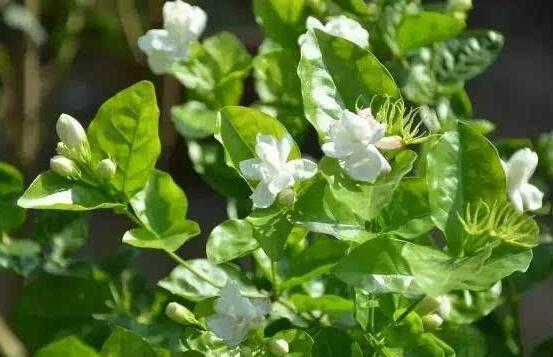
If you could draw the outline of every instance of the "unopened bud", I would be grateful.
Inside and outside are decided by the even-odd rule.
[[[184,306],[176,302],[172,302],[167,305],[165,312],[167,316],[172,320],[180,324],[185,325],[199,325],[199,323],[192,312]]]
[[[292,207],[295,203],[296,199],[296,195],[295,191],[291,188],[288,188],[279,193],[279,194],[277,198],[279,204],[286,207]]]
[[[69,178],[72,177],[79,177],[80,173],[78,168],[73,161],[61,155],[57,155],[50,159],[50,167],[52,171],[61,176]]]
[[[74,118],[66,114],[62,114],[59,118],[56,124],[56,129],[58,136],[62,142],[68,148],[74,150],[79,150],[88,143],[86,133],[84,129],[78,121]]]
[[[63,142],[58,142],[56,148],[56,150],[57,154],[62,156],[69,157],[71,156],[71,152]]]
[[[283,356],[289,353],[289,345],[287,341],[283,339],[277,339],[275,340],[271,340],[270,344],[269,345],[270,352],[276,356]]]
[[[109,180],[113,178],[116,172],[116,168],[117,168],[116,164],[110,159],[105,159],[101,161],[100,162],[97,167],[97,173],[100,178],[107,180]]]
[[[424,327],[427,331],[432,331],[437,329],[440,328],[443,323],[443,318],[437,314],[428,314],[430,315],[423,316],[422,319]]]
[[[376,147],[382,150],[394,150],[402,148],[404,144],[402,137],[401,137],[397,135],[395,135],[391,136],[385,137],[381,139],[376,143]]]

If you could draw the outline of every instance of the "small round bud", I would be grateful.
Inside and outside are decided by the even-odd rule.
[[[276,356],[283,356],[289,353],[289,345],[287,341],[283,339],[278,339],[274,340],[271,340],[269,346],[270,352]]]
[[[402,148],[404,144],[402,137],[401,137],[397,135],[393,135],[393,136],[384,137],[377,142],[375,146],[380,149],[383,150],[394,150]]]
[[[290,207],[294,205],[296,200],[296,195],[295,191],[291,188],[288,188],[279,193],[277,199],[279,204],[286,207]]]
[[[58,136],[63,143],[67,148],[75,150],[79,150],[88,143],[86,133],[84,129],[78,121],[74,118],[66,114],[62,114],[59,118],[56,124],[56,129]]]
[[[105,159],[99,162],[97,169],[98,170],[96,170],[99,177],[106,180],[109,180],[113,178],[116,172],[116,168],[117,168],[116,164],[110,159]]]
[[[437,314],[428,314],[430,315],[423,316],[422,319],[424,327],[426,330],[431,331],[435,330],[439,328],[440,328],[444,321],[442,317]]]
[[[50,159],[50,167],[52,171],[59,175],[63,177],[79,177],[80,173],[78,168],[73,161],[61,155],[57,155]]]

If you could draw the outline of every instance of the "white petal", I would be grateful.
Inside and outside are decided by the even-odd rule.
[[[258,159],[248,159],[250,160],[246,160],[239,162],[240,170],[243,176],[250,180],[261,180],[260,165],[262,162]]]
[[[314,17],[310,16],[309,16],[306,21],[306,27],[308,30],[319,29],[321,30],[324,29],[324,26],[321,21]]]
[[[350,176],[356,180],[368,182],[372,181],[378,177],[383,172],[389,172],[391,168],[386,160],[374,146],[370,146],[364,151],[359,151],[350,156],[341,163],[344,169]]]
[[[519,189],[516,190],[512,190],[508,192],[509,198],[515,208],[518,212],[524,212],[524,206],[522,196]]]
[[[297,159],[299,160],[294,160],[287,163],[286,165],[293,173],[294,178],[297,180],[304,180],[309,179],[317,173],[318,165],[314,162],[310,160],[304,159]]]
[[[284,171],[289,171],[285,169],[277,175],[271,179],[268,183],[268,189],[272,194],[276,195],[285,189],[293,186],[295,182],[293,176],[289,173]]]
[[[544,194],[536,186],[529,184],[523,184],[520,189],[520,194],[525,208],[531,211],[539,210],[542,206],[542,202]]]
[[[506,169],[507,183],[509,188],[514,188],[528,182],[537,167],[538,161],[538,157],[536,153],[527,148],[516,151],[505,165]]]
[[[278,143],[278,148],[279,152],[280,160],[282,163],[286,163],[286,162],[294,144],[293,138],[288,134],[286,134]]]
[[[280,161],[280,157],[279,146],[275,137],[270,135],[258,134],[256,138],[256,154],[258,158],[264,162],[269,163],[277,167]]]
[[[236,320],[231,317],[223,315],[215,314],[207,317],[206,321],[209,328],[212,331],[220,338],[224,340],[228,345],[232,346],[236,346],[240,344],[246,337],[249,332],[249,330],[243,327],[242,324],[238,324]]]
[[[324,143],[321,147],[322,150],[325,154],[326,155],[333,158],[338,158],[343,157],[338,155],[338,150],[337,152],[336,146],[334,142],[326,142],[328,143]]]
[[[260,182],[250,197],[252,200],[255,208],[266,208],[272,205],[276,197],[276,194],[271,193],[268,188],[268,185],[262,182]]]

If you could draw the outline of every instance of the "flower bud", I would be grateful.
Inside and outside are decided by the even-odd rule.
[[[64,156],[67,157],[71,157],[71,152],[63,142],[58,142],[56,147],[56,151],[58,155]]]
[[[277,339],[275,340],[271,340],[269,344],[269,346],[270,352],[276,356],[283,356],[289,353],[289,345],[287,341],[283,339]]]
[[[183,325],[197,325],[199,324],[194,315],[191,311],[184,306],[176,302],[172,302],[167,305],[165,312],[167,317],[176,322]]]
[[[286,207],[290,207],[294,205],[296,200],[296,195],[295,191],[291,188],[288,188],[279,193],[277,199],[279,204]]]
[[[441,315],[435,314],[428,314],[430,315],[423,316],[422,319],[425,330],[430,331],[432,331],[438,329],[443,323],[443,318],[439,316]]]
[[[98,175],[101,179],[109,180],[113,178],[116,172],[116,168],[117,168],[116,164],[110,159],[105,159],[99,162],[96,170]]]
[[[397,135],[393,135],[393,136],[384,137],[377,142],[375,146],[378,148],[382,150],[394,150],[402,148],[404,144],[403,141],[402,137],[401,137]]]
[[[70,178],[75,177],[79,177],[80,173],[78,168],[73,161],[61,155],[57,155],[50,159],[50,166],[51,170],[60,176]]]
[[[74,118],[66,114],[62,114],[59,118],[56,124],[56,129],[58,136],[62,142],[68,148],[74,150],[80,150],[88,144],[86,133],[84,129],[78,121]]]

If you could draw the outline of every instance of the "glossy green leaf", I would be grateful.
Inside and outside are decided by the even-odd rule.
[[[293,357],[311,357],[312,355],[311,351],[314,343],[313,338],[306,332],[301,330],[294,329],[290,330],[279,331],[271,338],[276,339],[282,339],[288,342],[289,348],[289,352],[288,356]]]
[[[88,135],[93,155],[98,160],[109,157],[116,163],[117,167],[115,176],[111,182],[113,186],[129,198],[142,189],[146,183],[161,151],[161,144],[158,136],[159,114],[154,86],[151,82],[142,81],[120,92],[103,104],[88,129]]]
[[[242,257],[251,253],[259,247],[259,243],[254,237],[254,233],[252,225],[244,220],[232,219],[224,222],[216,227],[210,234],[206,247],[206,251],[208,259],[215,264],[220,264]]]
[[[219,139],[224,146],[230,158],[232,164],[235,168],[239,168],[239,162],[256,157],[255,150],[257,134],[262,134],[271,135],[279,139],[283,138],[288,133],[284,126],[277,120],[268,115],[256,110],[243,107],[226,107],[220,111],[218,134]],[[296,159],[301,156],[298,147],[294,145],[289,156],[289,160]]]
[[[282,258],[286,244],[290,235],[294,234],[294,225],[289,221],[286,210],[269,208],[265,210],[256,210],[245,219],[253,226],[253,237],[257,240],[264,251],[273,261],[277,261]]]
[[[415,152],[406,150],[399,153],[392,164],[392,171],[389,173],[380,177],[373,183],[363,183],[352,180],[341,168],[336,160],[326,158],[322,160],[320,167],[323,174],[328,180],[332,193],[337,200],[348,206],[356,214],[364,220],[372,220],[377,217],[385,206],[389,204],[393,196],[395,190],[402,178],[411,171],[417,156]]]
[[[88,346],[81,341],[77,338],[73,336],[70,336],[56,341],[42,348],[34,354],[34,357],[58,357],[62,356],[79,357],[99,357],[98,353],[92,348]]]
[[[487,290],[479,291],[472,291],[464,290],[450,293],[447,297],[451,303],[452,308],[447,317],[447,321],[456,324],[469,324],[479,320],[490,313],[504,302],[502,295],[502,284],[500,281]]]
[[[190,47],[190,52],[186,61],[173,66],[172,72],[181,83],[191,91],[192,96],[207,103],[210,109],[216,110],[224,106],[239,104],[243,91],[242,80],[248,75],[251,64],[251,57],[243,45],[236,36],[228,32],[222,32],[207,39],[202,43],[193,43]]]
[[[217,113],[209,109],[204,103],[197,101],[191,101],[181,106],[176,106],[171,109],[172,119],[176,129],[180,134],[186,138],[197,139],[205,138],[213,135],[216,127]]]
[[[340,119],[342,109],[356,111],[358,105],[368,106],[372,100],[373,107],[378,107],[386,95],[394,99],[400,97],[399,90],[390,74],[372,53],[342,38],[332,36],[319,30],[308,31],[301,48],[302,57],[297,71],[301,81],[305,115],[321,136],[325,135],[333,121]]]
[[[435,12],[424,11],[419,13],[405,17],[396,29],[396,39],[398,47],[401,53],[404,54],[414,49],[427,46],[435,42],[441,41],[457,35],[463,30],[465,26],[464,22],[452,16]]]
[[[0,215],[2,218],[0,221],[0,232],[9,232],[18,228],[22,225],[26,218],[25,211],[21,208],[17,206],[17,200],[24,190],[24,186],[23,175],[14,167],[4,162],[0,162]]]
[[[253,5],[257,23],[261,26],[266,36],[285,47],[295,47],[297,43],[297,39],[301,35],[305,28],[306,11],[307,7],[307,1],[303,0],[254,0]]]
[[[171,251],[175,251],[186,241],[199,234],[199,226],[194,222],[185,219],[188,207],[187,199],[184,193],[169,174],[154,169],[143,189],[131,198],[130,203],[136,215],[146,229],[141,228],[132,230],[126,233],[123,239],[125,243],[138,247],[160,249]]]
[[[107,283],[103,281],[97,281],[90,278],[63,276],[43,275],[33,281],[25,287],[17,304],[15,318],[18,334],[29,349],[33,350],[46,344],[61,332],[68,334],[81,332],[83,328],[94,322],[94,316],[108,313],[110,309],[107,302],[111,299],[111,294]]]
[[[37,268],[41,261],[41,248],[39,244],[31,240],[18,239],[16,240],[11,240],[4,242],[0,241],[0,267],[7,269],[23,276],[27,276]]]
[[[312,297],[308,295],[300,294],[292,294],[291,299],[298,312],[322,311],[326,313],[337,314],[345,313],[353,311],[353,304],[351,300],[335,295],[324,295],[317,297]]]
[[[117,326],[111,335],[104,344],[101,351],[101,356],[106,357],[126,357],[130,356],[143,357],[156,357],[158,356],[152,347],[146,340],[130,331]]]
[[[221,289],[229,278],[237,281],[240,286],[242,293],[251,296],[256,296],[261,297],[257,290],[244,282],[240,277],[240,270],[235,266],[227,264],[218,266],[205,259],[188,260],[186,266],[178,266],[171,272],[169,276],[161,280],[158,285],[172,293],[185,299],[196,302],[209,298],[215,297],[219,295]]]
[[[50,171],[47,171],[37,177],[17,202],[20,207],[31,209],[48,209],[78,211],[83,211],[121,207],[123,205],[108,197],[102,192],[95,188],[82,183],[66,179]]]
[[[465,242],[462,237],[462,229],[458,214],[463,214],[467,204],[476,204],[481,201],[490,205],[503,200],[506,196],[506,179],[500,159],[496,149],[485,137],[479,134],[465,124],[460,122],[457,131],[451,131],[443,135],[441,139],[434,145],[427,155],[427,179],[429,191],[429,199],[433,219],[438,228],[445,232],[449,249],[454,254],[459,254],[463,251]]]

